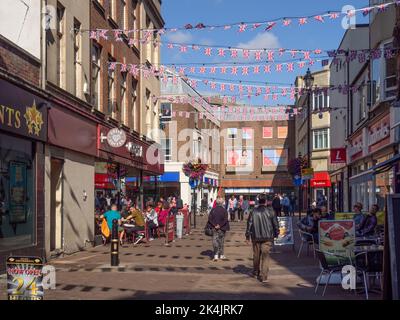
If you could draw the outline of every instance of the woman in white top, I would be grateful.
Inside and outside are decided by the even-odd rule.
[[[152,203],[148,203],[146,208],[146,212],[145,217],[146,215],[146,220],[148,228],[148,234],[150,238],[149,241],[153,241],[155,236],[155,231],[158,227],[158,215],[156,211],[154,210],[154,206]]]

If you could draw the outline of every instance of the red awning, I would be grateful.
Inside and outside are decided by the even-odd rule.
[[[311,181],[311,187],[316,188],[318,188],[331,187],[331,183],[330,176],[328,172],[316,172],[314,173],[314,177]]]

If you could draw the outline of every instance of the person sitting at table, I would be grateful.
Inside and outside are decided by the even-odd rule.
[[[155,236],[155,232],[158,227],[158,217],[157,213],[154,209],[154,205],[153,202],[148,202],[146,206],[146,220],[148,224],[148,234],[150,238],[149,241],[153,241]]]
[[[313,238],[315,243],[319,244],[319,235],[318,228],[319,222],[321,219],[321,209],[317,208],[313,208],[312,211],[311,216],[308,216],[302,219],[298,224],[299,229],[306,232],[311,234]],[[305,240],[311,241],[311,239],[307,239]]]
[[[354,205],[353,209],[354,215],[354,221],[356,229],[357,230],[364,217],[364,215],[362,212],[363,207],[362,203],[358,202]]]
[[[368,214],[364,217],[356,230],[356,236],[361,237],[366,237],[374,235],[376,226],[377,226],[377,219],[376,215],[379,210],[379,206],[375,203],[371,208]]]
[[[138,210],[137,205],[133,205],[130,209],[130,215],[125,219],[124,219],[127,223],[126,222],[123,226],[129,236],[130,235],[135,234],[135,239],[137,234],[137,233],[141,231],[145,231],[145,221],[143,215],[139,209]],[[143,237],[143,234],[141,234],[140,237]]]

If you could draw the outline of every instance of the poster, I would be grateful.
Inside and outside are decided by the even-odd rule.
[[[292,217],[278,217],[279,230],[279,234],[278,238],[276,238],[274,242],[276,246],[293,245],[294,245],[293,225],[293,221]]]
[[[354,250],[355,240],[355,222],[352,220],[346,220],[330,221],[324,220],[319,222],[319,248],[321,251],[335,254],[346,257],[349,257],[349,254],[353,254]],[[337,264],[337,258],[333,257],[327,256],[328,263]],[[349,263],[348,258],[342,263]]]
[[[253,165],[253,150],[228,150],[227,153],[227,165],[233,167],[252,167]]]
[[[335,220],[354,220],[355,213],[335,213]]]
[[[242,131],[243,139],[246,140],[252,140],[253,138],[253,129],[251,128],[243,128]]]
[[[169,215],[168,220],[167,230],[166,243],[173,242],[175,237],[175,216],[173,215]]]
[[[287,150],[283,149],[263,149],[263,167],[270,168],[275,168],[279,166],[286,166],[287,164]]]
[[[9,187],[10,197],[10,223],[13,224],[22,223],[26,223],[27,217],[27,167],[25,163],[10,162],[10,183]]]
[[[33,257],[9,257],[7,260],[7,284],[8,300],[43,300],[44,292],[42,284],[43,276],[42,272],[43,262],[41,258]]]

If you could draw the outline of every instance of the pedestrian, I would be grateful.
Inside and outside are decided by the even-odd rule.
[[[183,206],[183,201],[179,195],[177,195],[176,198],[176,209],[177,207],[178,211],[181,211],[183,209],[184,205]]]
[[[203,216],[207,210],[208,206],[207,196],[205,195],[204,195],[202,200],[201,201],[201,216]]]
[[[291,192],[291,195],[289,197],[290,205],[289,212],[290,216],[294,216],[295,215],[296,205],[297,197],[296,197],[294,192]]]
[[[244,219],[244,213],[243,204],[244,200],[243,196],[239,196],[239,199],[237,205],[238,217],[238,221],[243,221]]]
[[[216,201],[217,206],[211,210],[208,221],[208,223],[211,227],[213,231],[213,237],[212,237],[214,253],[214,257],[213,261],[218,261],[219,259],[224,260],[226,259],[224,252],[224,243],[226,232],[230,230],[230,227],[228,219],[228,213],[224,206],[225,200],[219,196]]]
[[[247,215],[248,214],[249,206],[249,202],[248,197],[245,197],[243,203],[242,207],[244,215]]]
[[[211,197],[208,205],[208,209],[209,211],[213,208],[214,204],[214,201]]]
[[[273,198],[272,205],[274,211],[276,216],[279,217],[281,216],[281,211],[282,209],[281,204],[281,200],[278,194],[275,194],[275,197]]]
[[[108,207],[110,208],[112,203],[112,199],[110,194],[108,193],[105,199],[106,199],[107,207]]]
[[[289,214],[290,201],[286,194],[284,194],[282,200],[281,199],[282,207],[283,211],[285,216],[288,216]]]
[[[259,206],[255,208],[249,216],[246,233],[246,242],[248,243],[251,238],[253,249],[253,271],[252,276],[257,277],[260,281],[264,283],[268,282],[270,251],[273,246],[274,238],[277,238],[279,234],[279,228],[278,221],[273,209],[271,207],[271,202],[267,200],[266,195],[260,195],[259,200]]]
[[[230,221],[235,221],[235,213],[237,205],[237,200],[234,195],[232,195],[228,202],[228,209],[230,217]]]

